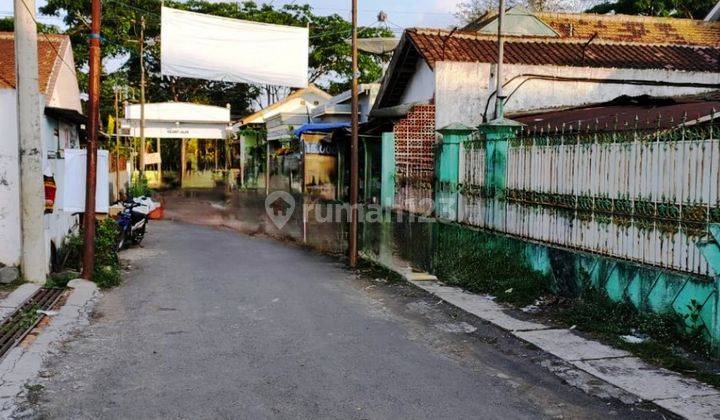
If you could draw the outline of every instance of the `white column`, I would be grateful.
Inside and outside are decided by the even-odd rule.
[[[43,158],[42,153],[41,122],[42,108],[39,89],[37,43],[37,31],[34,19],[35,11],[35,0],[14,0],[15,32],[16,83],[18,107],[18,125],[20,160],[22,250],[21,267],[25,280],[37,283],[45,283],[48,266],[48,262],[46,257],[44,223],[44,185],[42,171]]]

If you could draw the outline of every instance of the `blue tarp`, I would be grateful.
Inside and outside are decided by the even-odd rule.
[[[293,131],[295,136],[300,137],[303,133],[312,132],[330,132],[334,131],[338,129],[346,128],[350,127],[350,123],[311,123],[305,124],[298,128]]]

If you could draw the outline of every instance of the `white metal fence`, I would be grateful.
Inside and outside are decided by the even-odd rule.
[[[460,189],[457,221],[464,223],[538,241],[700,275],[713,274],[695,244],[706,232],[709,223],[720,221],[720,144],[714,134],[712,122],[701,127],[641,131],[629,130],[622,132],[579,132],[523,135],[512,141],[508,153],[505,196],[499,200],[485,186],[486,163],[482,137],[474,135],[461,150],[459,179]]]

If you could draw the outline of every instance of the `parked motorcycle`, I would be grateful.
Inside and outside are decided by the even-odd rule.
[[[148,207],[144,204],[134,201],[122,202],[123,210],[118,217],[118,223],[120,230],[118,241],[117,249],[121,250],[127,246],[128,242],[138,245],[141,243],[145,235],[148,222]]]

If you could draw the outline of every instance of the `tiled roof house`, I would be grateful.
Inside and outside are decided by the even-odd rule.
[[[514,113],[562,108],[609,101],[620,96],[668,96],[698,93],[715,89],[720,85],[720,22],[709,22],[681,19],[575,14],[530,13],[522,10],[512,9],[508,11],[510,32],[514,28],[539,27],[541,35],[527,34],[508,36],[506,41],[504,74],[507,112]],[[457,122],[472,126],[492,117],[497,56],[495,16],[487,16],[459,31],[414,28],[406,30],[391,62],[375,106],[375,115],[384,113],[378,110],[418,103],[435,105],[437,128]]]
[[[38,66],[39,86],[38,99],[42,98],[44,105],[43,114],[40,118],[42,146],[42,175],[54,178],[58,191],[65,191],[63,175],[65,149],[80,147],[80,125],[86,121],[82,113],[80,94],[70,40],[66,35],[38,34]],[[14,33],[0,32],[0,134],[0,167],[2,174],[0,185],[0,202],[3,208],[3,216],[0,221],[0,265],[15,266],[21,261],[20,236],[19,139],[17,131],[17,112]],[[77,231],[78,216],[61,209],[60,200],[46,201],[46,214],[36,222],[45,226],[46,252],[48,267],[62,247],[68,234]]]

